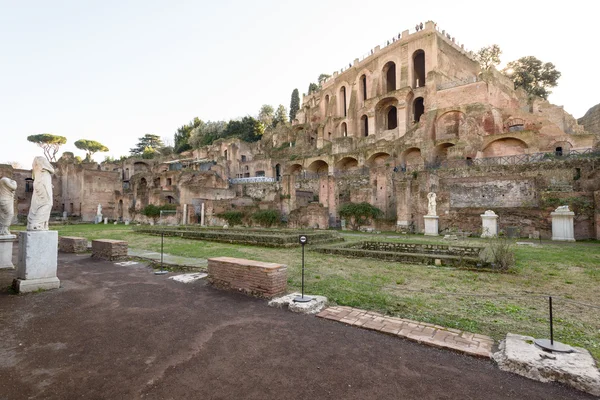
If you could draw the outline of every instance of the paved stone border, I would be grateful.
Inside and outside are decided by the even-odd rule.
[[[474,334],[458,330],[420,322],[394,317],[385,316],[379,313],[345,306],[335,306],[327,308],[319,313],[317,317],[328,319],[367,329],[373,330],[402,337],[436,347],[450,349],[478,357],[491,358],[492,353],[493,339],[484,335]]]

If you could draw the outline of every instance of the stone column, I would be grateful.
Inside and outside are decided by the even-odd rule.
[[[188,223],[188,206],[187,204],[183,204],[183,209],[182,214],[183,212],[182,219],[182,225],[187,225]]]
[[[205,226],[205,205],[203,202],[201,205],[200,223],[201,226]]]
[[[484,214],[480,215],[482,219],[482,232],[481,237],[484,238],[497,237],[497,223],[498,215],[496,215],[494,211],[490,210],[486,210]]]
[[[16,239],[16,235],[11,234],[7,235],[0,235],[0,269],[14,269],[14,266],[12,262],[13,247],[13,243]]]
[[[555,211],[551,213],[552,221],[552,240],[557,241],[575,241],[574,236],[574,212],[569,210],[568,206],[559,206]]]

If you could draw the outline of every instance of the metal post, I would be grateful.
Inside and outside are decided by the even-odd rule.
[[[553,334],[553,321],[552,302],[552,296],[549,296],[549,312],[550,320],[549,318],[550,326],[550,341],[551,345],[554,345]]]
[[[553,315],[552,300],[552,296],[548,296],[549,306],[549,314],[550,336],[550,340],[546,339],[535,339],[534,342],[538,347],[545,351],[551,352],[564,353],[569,353],[574,351],[571,347],[562,343],[554,341],[553,332]]]
[[[164,271],[163,268],[163,258],[164,240],[164,232],[161,232],[161,260],[160,271],[155,271],[154,274],[157,275],[163,275],[168,273],[168,271]]]
[[[307,243],[308,239],[306,235],[300,235],[299,237],[299,241],[302,247],[302,295],[300,296],[296,296],[293,301],[295,302],[306,303],[311,302],[312,298],[308,296],[304,296],[304,275],[305,265],[304,258],[305,244]]]
[[[304,265],[305,267],[304,258],[304,243],[302,246],[302,298],[304,298],[304,272],[305,270]]]

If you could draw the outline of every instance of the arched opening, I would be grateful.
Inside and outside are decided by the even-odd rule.
[[[328,132],[328,140],[331,141],[332,137],[332,133],[330,132]]]
[[[558,141],[554,143],[553,142],[555,156],[560,157],[564,155],[568,155],[570,152],[572,146],[570,142],[566,141]]]
[[[563,155],[563,148],[559,146],[555,148],[555,155],[559,157]]]
[[[424,113],[424,99],[421,97],[419,97],[414,100],[413,107],[413,120],[415,123],[419,122],[421,117]]]
[[[460,126],[463,124],[465,118],[463,113],[459,111],[450,111],[445,113],[439,117],[436,123],[436,139],[452,139],[458,137],[459,135]]]
[[[397,109],[395,106],[391,106],[387,112],[387,129],[393,129],[397,128]]]
[[[417,50],[413,55],[413,88],[425,87],[425,54],[423,50]]]
[[[169,195],[170,196],[166,196],[166,200],[168,204],[176,204],[176,201],[174,197]]]
[[[311,172],[319,174],[328,174],[328,170],[329,166],[325,161],[321,160],[316,160],[309,165],[307,169]]]
[[[345,86],[342,86],[340,90],[339,96],[340,110],[340,114],[344,117],[348,116],[347,115],[347,107],[346,94],[346,90]]]
[[[294,164],[289,167],[289,171],[290,175],[298,175],[302,172],[303,168],[301,164]]]
[[[390,62],[386,63],[383,69],[383,74],[385,81],[384,83],[385,93],[391,92],[396,90],[396,67],[394,62],[390,61]]]
[[[330,99],[329,95],[326,95],[325,98],[325,104],[324,102],[325,111],[324,109],[325,116],[326,116],[330,115],[328,113]]]
[[[122,221],[123,219],[123,200],[121,199],[118,204],[118,217],[119,221]],[[73,203],[71,203],[71,208],[73,207]]]
[[[335,165],[336,170],[345,171],[357,168],[358,166],[358,161],[356,158],[350,157],[345,157],[338,161]]]
[[[146,172],[150,170],[147,164],[143,162],[135,162],[134,165],[134,173],[136,174],[142,172]]]
[[[369,124],[367,115],[363,115],[361,118],[361,136],[365,137],[369,135]]]
[[[390,154],[385,152],[379,152],[370,156],[367,161],[366,164],[371,167],[376,167],[384,165],[389,159],[390,158]]]
[[[519,139],[513,138],[502,138],[494,141],[488,144],[483,151],[483,157],[497,157],[526,154],[527,149],[528,147],[526,143]]]
[[[360,78],[360,87],[363,101],[367,100],[367,80],[366,75],[363,74]]]
[[[275,167],[275,176],[277,181],[279,181],[281,178],[281,166],[280,164],[276,164]]]
[[[346,137],[348,136],[347,125],[345,122],[343,122],[340,127],[341,136]]]
[[[402,153],[401,158],[401,164],[403,169],[406,169],[408,167],[413,167],[418,166],[423,164],[423,160],[421,156],[421,152],[419,148],[414,147],[406,150]]]
[[[454,144],[450,143],[442,143],[435,147],[434,152],[434,157],[433,161],[434,165],[438,165],[447,160],[448,158],[448,150],[452,147],[454,147]]]
[[[129,180],[130,175],[129,172],[129,168],[126,168],[123,174],[123,180]]]

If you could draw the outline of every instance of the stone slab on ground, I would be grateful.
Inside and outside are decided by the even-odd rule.
[[[554,381],[568,385],[596,396],[600,396],[600,372],[597,368],[593,358],[589,352],[582,348],[573,347],[574,353],[552,353],[544,351],[535,345],[533,337],[508,333],[505,340],[500,343],[500,350],[493,354],[493,358],[498,364],[500,369],[543,382]]]
[[[272,299],[268,304],[270,307],[283,308],[287,307],[290,311],[305,314],[317,314],[327,305],[327,298],[323,296],[303,295],[306,297],[311,297],[312,300],[304,303],[300,302],[294,302],[294,298],[301,296],[301,293],[293,293],[278,298]]]
[[[172,276],[167,279],[170,279],[178,282],[187,283],[191,283],[204,278],[207,277],[207,273],[189,273],[187,274],[183,274]]]
[[[123,259],[127,257],[128,247],[128,242],[120,240],[104,239],[98,239],[96,240],[92,240],[92,258],[96,258],[110,261]]]
[[[87,239],[82,237],[78,237],[60,236],[59,239],[59,251],[67,253],[83,253],[87,251],[87,243],[88,243]]]
[[[163,253],[162,258],[165,265],[189,267],[191,269],[205,270],[207,266],[207,259],[199,258],[193,258],[177,256],[165,253]],[[153,252],[141,249],[129,248],[128,253],[129,256],[138,257],[155,261],[161,261],[161,254],[157,252]]]
[[[395,317],[385,316],[379,313],[345,306],[333,306],[322,311],[316,316],[367,329],[402,337],[432,346],[457,351],[469,355],[478,357],[491,358],[492,354],[493,339],[484,335],[475,334],[445,327]]]

